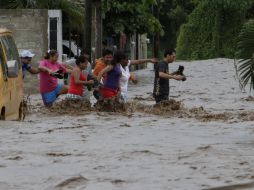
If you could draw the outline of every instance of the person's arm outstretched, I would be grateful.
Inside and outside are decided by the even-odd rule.
[[[29,67],[31,68],[27,69],[28,72],[32,74],[36,74],[40,73],[40,69],[38,68]]]
[[[113,69],[113,65],[109,65],[107,66],[98,74],[97,79],[99,81],[101,81],[102,76],[106,73],[112,70]]]
[[[137,64],[143,64],[149,62],[153,63],[157,63],[158,61],[158,59],[154,58],[150,58],[152,59],[144,59],[134,60],[130,60],[130,64],[132,65]]]

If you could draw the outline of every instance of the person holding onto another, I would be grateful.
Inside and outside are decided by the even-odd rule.
[[[37,68],[33,68],[31,65],[32,58],[33,58],[35,54],[34,55],[31,51],[27,50],[23,50],[20,54],[21,64],[22,62],[22,68],[23,78],[24,78],[26,74],[26,70],[27,71],[32,74],[37,74],[41,71]]]
[[[41,93],[44,104],[46,106],[50,107],[54,103],[58,96],[62,94],[66,94],[68,91],[68,86],[60,83],[58,83],[58,79],[52,75],[57,72],[60,73],[64,73],[69,72],[70,74],[72,67],[68,66],[68,68],[66,65],[58,63],[58,59],[59,55],[57,51],[55,50],[51,50],[47,52],[46,53],[44,58],[46,58],[39,63],[40,75],[40,93]]]
[[[92,76],[92,67],[90,62],[88,61],[87,65],[82,71],[86,77],[87,79],[90,76]],[[85,86],[84,90],[83,99],[90,101],[91,94],[90,89],[92,89],[87,86]],[[73,66],[71,67],[76,67],[76,60],[79,58],[75,56],[76,57],[65,62],[67,64]],[[81,49],[80,56],[85,56],[89,61],[90,56],[88,51],[85,49],[83,49],[82,51]]]
[[[132,65],[143,64],[149,62],[153,63],[157,63],[158,62],[157,59],[154,58],[150,59],[130,60],[128,60],[126,56],[122,51],[123,56],[121,57],[125,58],[121,60],[120,63],[120,67],[122,74],[120,80],[120,88],[121,98],[125,104],[127,102],[128,94],[128,83],[130,79],[135,85],[137,82],[137,80],[134,74],[130,73],[130,66]]]
[[[85,85],[93,85],[95,81],[91,80],[87,81],[87,79],[86,75],[82,72],[87,68],[88,64],[88,58],[82,55],[76,59],[76,66],[71,73],[70,80],[70,84],[68,92],[66,96],[67,99],[76,99],[74,100],[81,99],[79,100],[85,99],[85,91],[87,90],[85,87]],[[89,101],[91,100],[86,99]]]
[[[125,104],[127,101],[128,88],[128,84],[129,80],[131,80],[135,83],[137,82],[136,77],[132,74],[130,73],[129,68],[131,65],[138,64],[142,64],[148,62],[156,63],[158,59],[150,59],[132,60],[128,60],[126,55],[125,53],[121,51],[117,51],[114,55],[114,57],[112,63],[104,69],[99,75],[99,79],[107,72],[107,76],[105,80],[105,85],[102,89],[103,98],[107,98],[107,90],[108,92],[107,86],[110,86],[110,84],[115,83],[117,83],[117,85],[115,84],[115,90],[118,85],[118,90],[116,93],[116,89],[112,95],[112,96],[116,96],[118,92],[119,94],[120,92],[120,97],[123,101]],[[113,78],[111,75],[113,74],[109,72],[113,70],[113,68],[117,71],[118,67],[120,70],[120,79],[116,78],[120,81],[115,80],[115,81],[109,79]],[[114,64],[116,65],[114,67],[111,65]]]
[[[93,77],[97,78],[100,72],[108,66],[111,62],[113,58],[113,53],[112,51],[108,49],[104,49],[102,53],[102,58],[97,59],[95,63],[95,66],[93,72]],[[94,87],[94,91],[93,93],[94,97],[98,100],[101,99],[100,87],[96,87],[95,89]],[[100,82],[99,80],[98,82]]]
[[[104,51],[103,49],[102,56],[102,57],[98,59],[96,59],[95,64],[94,71],[93,69],[93,74],[96,78],[102,70],[108,65],[109,65],[113,58],[113,52],[111,50],[107,49],[105,49]]]
[[[101,89],[101,95],[103,99],[107,99],[117,97],[120,90],[120,80],[122,73],[120,67],[120,63],[126,59],[125,55],[120,52],[115,52],[113,59],[104,69],[100,71],[97,77],[97,80],[100,81],[104,75],[103,81],[103,85]],[[106,78],[105,76],[106,74]]]

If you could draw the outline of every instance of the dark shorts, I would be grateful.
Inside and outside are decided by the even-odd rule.
[[[158,102],[169,100],[169,99],[168,95],[158,95],[154,96],[156,103],[160,103]]]

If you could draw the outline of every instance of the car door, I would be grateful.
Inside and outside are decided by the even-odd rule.
[[[11,77],[13,78],[8,77],[8,85],[10,101],[10,105],[11,107],[9,109],[11,115],[18,115],[19,113],[20,104],[22,100],[23,88],[23,82],[22,75],[21,66],[17,49],[14,41],[12,36],[11,35],[7,35],[0,38],[2,39],[2,43],[6,56],[7,62],[10,61],[16,60],[19,64],[20,73],[16,76],[18,77]]]
[[[4,107],[5,109],[5,116],[10,114],[11,112],[11,108],[10,93],[11,87],[8,81],[7,73],[7,69],[6,60],[4,55],[4,51],[3,46],[0,39],[0,62],[1,66],[0,79],[0,95],[1,101],[0,99],[1,109]]]

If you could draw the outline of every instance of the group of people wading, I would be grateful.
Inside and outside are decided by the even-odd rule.
[[[160,61],[154,58],[150,59],[129,60],[124,52],[120,51],[113,52],[108,49],[104,49],[102,55],[102,57],[96,60],[94,70],[89,62],[89,56],[87,51],[81,51],[81,55],[64,63],[59,63],[58,61],[59,53],[55,50],[51,50],[46,52],[43,60],[40,61],[38,69],[31,66],[31,62],[34,55],[29,50],[24,50],[20,55],[22,63],[23,79],[27,71],[33,74],[39,74],[40,91],[44,105],[48,107],[52,106],[59,95],[66,94],[66,99],[90,101],[90,97],[92,94],[99,101],[101,100],[117,98],[124,103],[126,103],[128,99],[128,84],[130,80],[136,85],[137,80],[134,74],[130,73],[130,66],[149,62],[155,64],[155,74],[153,95],[156,103],[167,100],[169,96],[169,79],[182,80],[186,79],[182,73],[174,72],[176,73],[169,73],[168,64],[175,62],[176,54],[175,50],[166,50],[164,54],[164,58]],[[64,78],[64,76],[69,76],[69,84],[67,85],[59,82],[58,78]]]

